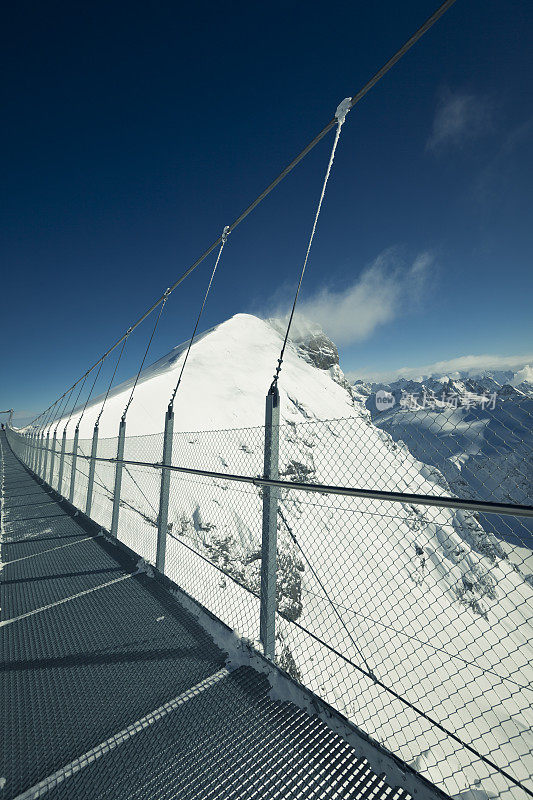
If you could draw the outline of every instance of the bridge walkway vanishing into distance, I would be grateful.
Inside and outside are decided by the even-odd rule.
[[[195,618],[158,578],[138,569],[133,555],[99,535],[99,529],[60,498],[56,500],[50,487],[41,485],[13,454],[2,431],[1,437],[2,523],[1,633],[4,674],[2,683],[3,735],[0,797],[5,798],[160,798],[408,798],[406,790],[390,788],[347,743],[321,720],[291,703],[271,699],[268,677],[250,666],[227,663],[227,657]]]
[[[4,753],[0,771],[0,798],[316,798],[390,799],[523,800],[533,796],[530,729],[532,554],[530,459],[531,399],[481,419],[475,414],[450,420],[429,410],[417,442],[407,429],[382,430],[365,414],[307,415],[281,421],[278,380],[342,125],[348,113],[456,2],[446,0],[358,92],[339,103],[334,117],[222,234],[72,385],[26,427],[1,436],[1,559]],[[330,131],[336,130],[297,285],[266,402],[264,427],[174,432],[174,403],[227,238]],[[167,299],[215,249],[219,250],[169,400],[162,434],[126,435],[127,416]],[[152,314],[154,321],[115,436],[100,437],[99,426],[129,336]],[[113,352],[117,358],[105,393],[90,402],[104,363]],[[96,405],[92,438],[80,439],[81,418]],[[67,439],[68,424],[75,425],[74,439]]]

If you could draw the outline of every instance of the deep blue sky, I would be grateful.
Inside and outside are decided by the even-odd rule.
[[[296,3],[17,3],[3,11],[2,141],[4,198],[2,205],[2,353],[0,408],[13,406],[21,412],[38,412],[68,385],[166,288],[332,116],[340,99],[355,92],[439,4],[436,0]],[[366,339],[348,328],[341,336],[341,364],[347,371],[380,371],[477,354],[515,355],[531,352],[531,301],[533,122],[533,5],[525,1],[460,0],[346,120],[303,291],[304,309],[321,289],[349,294],[365,269],[386,250],[385,266],[367,279],[379,300],[384,291],[389,308],[382,325],[370,323]],[[331,143],[329,136],[274,194],[230,237],[202,325],[203,329],[241,311],[265,314],[287,303],[297,278]],[[208,261],[172,296],[149,360],[154,360],[189,335],[212,262]],[[129,346],[120,378],[134,372],[150,321]],[[423,253],[425,280],[409,277],[409,266]]]

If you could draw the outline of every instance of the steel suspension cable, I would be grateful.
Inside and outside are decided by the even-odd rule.
[[[339,608],[363,619],[368,622],[382,627],[398,635],[445,655],[449,659],[454,659],[460,661],[467,666],[473,667],[481,672],[492,675],[497,678],[502,682],[509,682],[521,689],[533,692],[533,687],[521,683],[507,676],[502,675],[492,669],[481,666],[474,661],[469,661],[456,653],[450,653],[444,648],[406,632],[372,617],[364,614],[337,601],[329,600],[330,603],[334,603]],[[325,600],[324,596],[306,588],[306,592],[319,600]]]
[[[49,412],[42,412],[44,413],[40,416],[42,417],[42,421],[38,427],[38,431],[39,435],[44,432],[44,430],[46,422],[47,414]]]
[[[92,367],[85,373],[86,374],[79,379],[60,396],[55,402],[55,403],[48,407],[40,416],[44,416],[48,410],[53,409],[57,402],[64,398],[67,393],[75,388],[82,379],[87,377],[94,367]],[[39,420],[39,417],[35,418]]]
[[[282,365],[285,351],[300,291],[316,229],[327,185],[330,175],[343,123],[350,108],[351,98],[345,98],[339,105],[336,111],[335,118],[337,122],[336,132],[327,168],[323,183],[320,197],[316,211],[304,261],[302,267],[298,284],[289,318],[281,351],[271,387],[271,392],[275,389],[278,380]]]
[[[214,277],[216,271],[225,245],[230,232],[229,226],[226,226],[223,231],[221,239],[221,244],[211,275],[203,300],[188,346],[183,364],[182,365],[178,379],[169,402],[168,409],[172,410],[174,401],[181,382],[184,371],[192,346],[201,317],[209,294]]]
[[[62,414],[64,414],[70,398],[75,387],[72,387],[69,393],[67,393],[62,409],[60,405],[60,412],[59,410],[56,426],[54,431],[54,435],[56,435],[60,422],[61,422]]]
[[[82,413],[76,425],[76,428],[78,431],[82,420],[90,398],[94,389],[104,362],[104,360],[102,360],[99,365],[96,375],[93,382],[89,393],[87,397],[83,408]]]
[[[71,419],[73,413],[77,405],[85,384],[88,374],[88,372],[84,377],[81,386],[79,390],[75,401],[72,407],[64,430],[66,430],[67,427]]]
[[[56,401],[51,408],[50,413],[46,416],[46,420],[43,424],[43,433],[46,428],[48,428],[48,434],[52,423],[53,418],[55,415],[55,408],[59,400],[56,400]]]
[[[361,659],[369,675],[375,677],[374,672],[368,663],[362,651],[356,643],[336,605],[331,598],[325,586],[312,565],[287,520],[281,508],[282,507],[278,507],[278,514],[283,522],[291,539],[297,547],[316,581],[319,585],[323,592],[325,597],[330,604],[335,615],[346,632],[355,650]]]
[[[284,618],[289,622],[316,641],[321,644],[361,674],[372,680],[374,684],[384,690],[394,698],[438,729],[475,756],[525,792],[533,799],[533,791],[527,788],[524,784],[494,762],[458,736],[405,697],[366,671],[359,665],[310,630],[304,627],[296,620]],[[282,613],[278,611],[278,615],[284,617]]]
[[[350,108],[357,104],[388,72],[434,25],[457,0],[445,0],[433,14],[426,20],[404,44],[385,64],[350,100]],[[246,208],[228,228],[230,233],[271,193],[328,133],[337,123],[335,116],[313,139],[279,174],[253,202],[249,204]],[[134,330],[166,299],[167,295],[176,289],[223,241],[220,235],[197,259],[169,288],[165,293],[154,302],[128,330],[130,332]],[[129,333],[126,332],[108,349],[98,361],[93,364],[85,374],[89,373],[119,345]],[[82,380],[83,376],[76,381],[75,386]]]
[[[95,425],[98,426],[105,407],[106,402],[120,363],[124,350],[126,344],[128,340],[129,336],[131,332],[131,327],[128,333],[122,344],[116,364],[110,381],[99,413]]]
[[[122,415],[122,421],[125,421],[127,413],[133,399],[134,393],[142,370],[152,341],[158,326],[159,322],[167,301],[168,297],[170,293],[170,289],[167,289],[158,315],[150,337],[142,360],[134,382],[130,396]]]

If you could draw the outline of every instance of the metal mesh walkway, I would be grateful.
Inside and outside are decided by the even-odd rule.
[[[127,555],[83,526],[36,481],[12,454],[3,433],[0,440],[2,497],[1,518],[1,640],[4,674],[2,683],[3,737],[0,782],[2,800],[17,798],[197,798],[382,798],[393,800],[409,797],[403,790],[393,790],[356,755],[352,747],[320,721],[291,704],[271,700],[267,678],[249,667],[225,669],[226,656],[181,604],[155,580],[137,570]]]

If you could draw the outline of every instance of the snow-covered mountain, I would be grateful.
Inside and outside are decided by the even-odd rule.
[[[531,749],[529,682],[531,623],[527,611],[533,591],[512,549],[469,512],[282,490],[278,526],[278,660],[286,669],[356,722],[362,728],[455,797],[472,786],[480,796],[517,800],[521,795],[470,754],[349,665],[356,663],[449,727],[458,735],[525,780],[533,771],[520,754]],[[289,344],[280,378],[280,474],[289,480],[445,495],[456,492],[448,474],[375,423],[362,387],[351,387],[339,367],[337,347],[319,330]],[[175,405],[174,464],[224,473],[253,476],[262,474],[264,402],[283,339],[277,324],[241,314],[204,333],[194,344]],[[259,631],[258,599],[262,492],[251,484],[172,473],[166,570],[170,577],[243,636],[254,639]],[[186,342],[144,371],[127,416],[126,459],[155,462],[161,459],[164,414],[184,356]],[[123,476],[120,538],[151,561],[155,556],[159,472],[150,468],[127,468]],[[112,391],[100,423],[99,454],[116,455],[116,430],[133,384],[130,380]],[[109,526],[113,468],[98,463],[93,513],[102,525]],[[92,428],[104,398],[97,398],[84,414],[80,430],[82,451],[89,453]],[[78,481],[77,503],[83,501],[83,480]],[[67,431],[72,437],[76,413]]]
[[[371,412],[373,423],[391,435],[394,440],[405,445],[417,459],[437,468],[444,477],[451,492],[457,496],[499,502],[533,505],[533,384],[529,381],[531,368],[526,366],[518,371],[487,371],[473,378],[465,373],[448,376],[435,376],[424,381],[400,380],[389,384],[357,383],[354,387],[357,396]],[[524,545],[530,549],[533,524],[525,519],[486,517],[480,518],[482,526],[498,534],[504,543],[512,543],[509,553],[512,558],[517,555],[527,573],[533,573],[533,562],[526,551],[515,549]],[[388,408],[377,408],[376,393],[389,393],[395,399]]]

